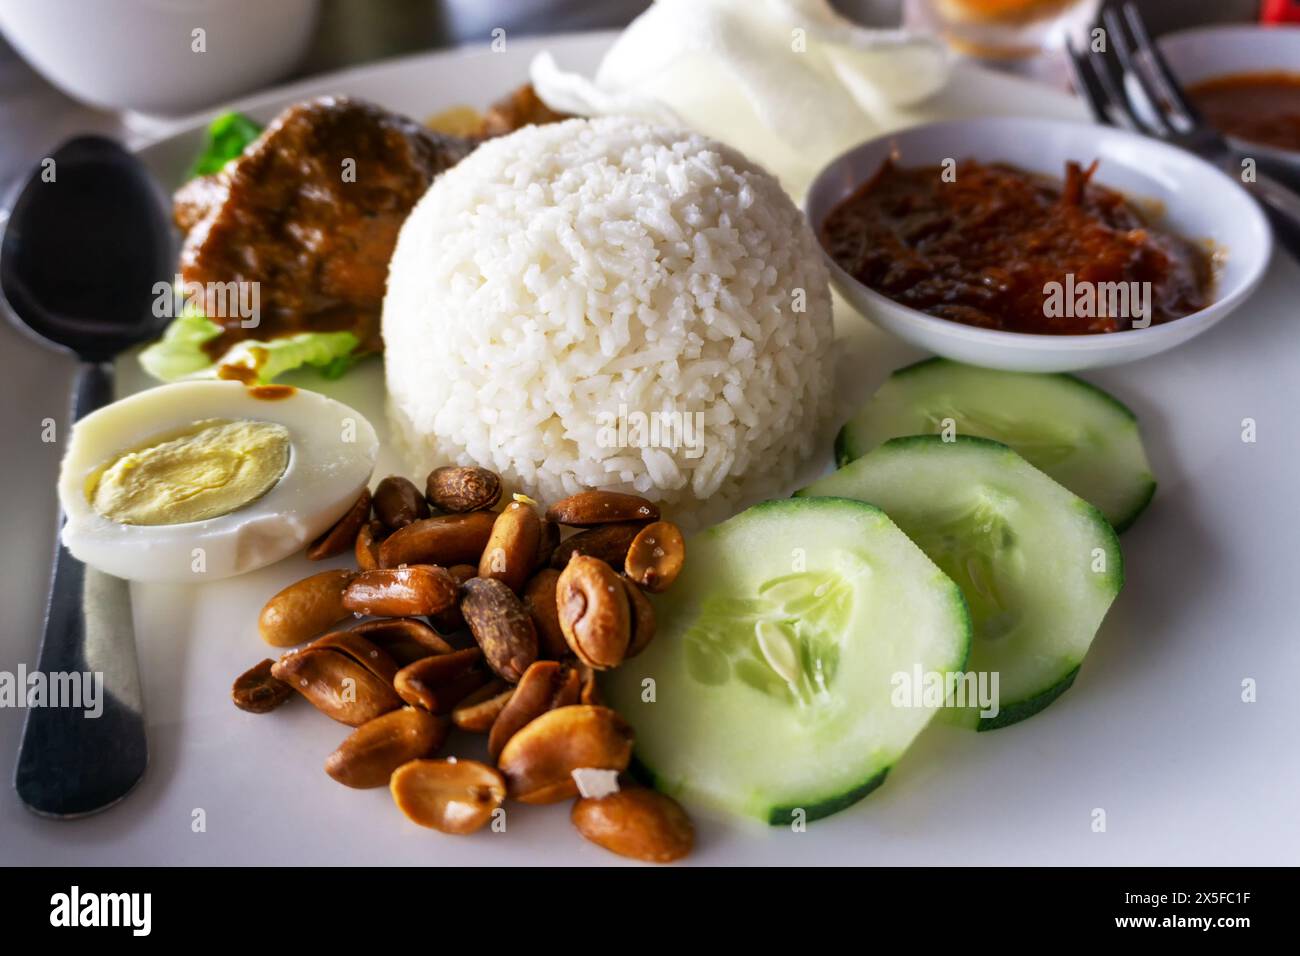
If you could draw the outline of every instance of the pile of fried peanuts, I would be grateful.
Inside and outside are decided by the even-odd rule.
[[[623,717],[601,703],[595,676],[642,652],[655,635],[655,615],[645,592],[663,592],[676,580],[685,559],[683,534],[643,497],[606,491],[585,491],[553,504],[542,516],[532,500],[518,494],[503,508],[500,476],[486,469],[451,465],[430,473],[424,494],[408,479],[392,475],[364,493],[339,521],[307,549],[314,561],[353,551],[358,570],[328,570],[291,584],[269,600],[259,615],[262,639],[277,647],[304,646],[260,663],[234,681],[235,706],[254,713],[270,712],[298,692],[326,715],[357,729],[325,760],[328,775],[355,789],[388,786],[398,807],[415,823],[449,833],[472,833],[494,820],[507,797],[525,804],[574,800],[570,819],[585,838],[616,853],[645,861],[668,862],[685,856],[694,845],[693,825],[676,801],[651,789],[617,784],[632,757],[633,731]],[[486,735],[490,764],[474,759],[434,759],[453,729]],[[581,530],[561,540],[561,525]],[[339,629],[350,618],[365,618],[353,627]]]

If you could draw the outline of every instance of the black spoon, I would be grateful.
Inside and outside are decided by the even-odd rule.
[[[51,344],[72,351],[82,361],[72,395],[71,422],[113,401],[113,356],[159,333],[168,316],[154,316],[155,283],[168,280],[174,269],[175,240],[166,199],[143,164],[116,142],[99,136],[80,136],[65,143],[35,169],[14,202],[0,242],[0,292],[12,321]],[[129,592],[126,582],[86,567],[58,544],[37,669],[49,678],[56,674],[103,673],[100,716],[90,717],[85,707],[49,706],[28,708],[15,777],[18,796],[33,812],[54,817],[78,817],[112,806],[130,791],[146,769],[147,748]]]

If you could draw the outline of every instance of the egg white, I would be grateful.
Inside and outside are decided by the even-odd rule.
[[[374,428],[359,411],[320,394],[300,389],[281,399],[258,398],[254,390],[234,381],[193,381],[155,387],[98,410],[74,424],[60,471],[58,495],[67,520],[62,531],[62,542],[77,559],[114,576],[137,581],[192,582],[210,581],[250,571],[292,555],[330,527],[354,503],[371,476],[380,444]],[[254,420],[281,424],[290,431],[290,450],[288,466],[276,484],[261,497],[225,515],[189,523],[152,526],[119,524],[96,513],[87,498],[86,485],[90,474],[125,451],[145,446],[159,436],[203,419]]]

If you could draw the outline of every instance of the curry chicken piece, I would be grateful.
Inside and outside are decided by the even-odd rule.
[[[193,180],[174,194],[174,220],[186,234],[179,267],[185,283],[258,282],[260,321],[256,328],[241,329],[239,317],[210,316],[224,331],[204,346],[215,359],[241,338],[266,340],[306,331],[352,330],[360,339],[359,354],[382,350],[379,323],[388,265],[402,222],[435,177],[465,156],[473,146],[469,141],[437,134],[408,119],[359,100],[327,97],[294,105],[282,113],[244,153],[217,174]]]

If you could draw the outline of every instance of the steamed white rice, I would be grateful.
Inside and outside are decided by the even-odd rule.
[[[805,219],[773,177],[718,141],[621,117],[531,127],[485,144],[435,182],[405,222],[391,263],[382,319],[392,434],[417,475],[441,464],[477,464],[500,472],[510,487],[546,503],[589,487],[634,492],[663,503],[667,515],[690,524],[722,517],[757,499],[787,492],[797,468],[810,454],[830,396],[832,324],[827,272]]]

